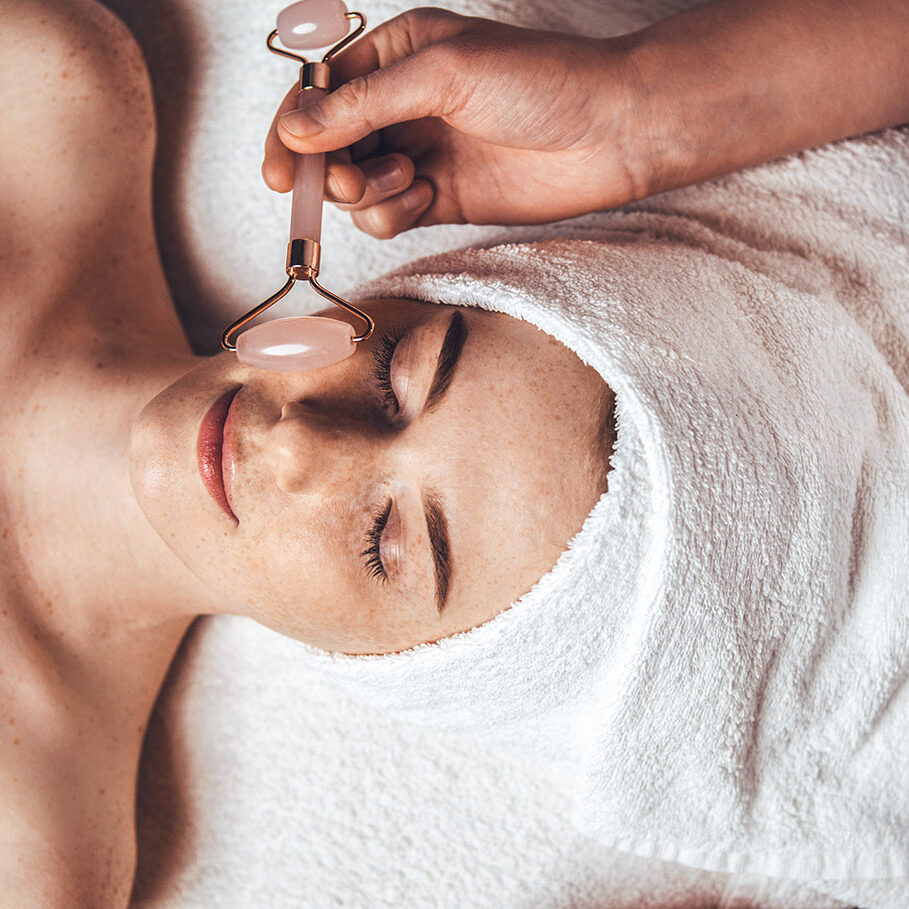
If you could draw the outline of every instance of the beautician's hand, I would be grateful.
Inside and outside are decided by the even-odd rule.
[[[648,194],[697,182],[813,146],[909,121],[909,3],[865,0],[715,0],[618,39],[598,39],[537,32],[435,10],[414,10],[383,24],[338,55],[332,71],[343,85],[305,113],[290,113],[293,97],[286,98],[268,138],[263,172],[268,185],[282,192],[292,188],[291,152],[341,151],[327,169],[328,196],[352,209],[355,224],[377,237],[390,237],[412,226],[437,223],[530,223],[559,219],[622,204]]]
[[[629,154],[635,125],[628,119],[625,62],[617,42],[532,31],[434,9],[411,10],[379,26],[334,59],[331,75],[342,85],[318,105],[319,120],[313,118],[314,108],[294,113],[293,89],[280,107],[267,142],[263,173],[270,188],[284,192],[292,188],[293,162],[288,148],[299,152],[331,151],[349,146],[352,156],[330,158],[326,181],[327,197],[350,209],[356,226],[377,237],[389,237],[418,224],[453,223],[532,223],[560,219],[626,202],[646,191],[638,161]]]

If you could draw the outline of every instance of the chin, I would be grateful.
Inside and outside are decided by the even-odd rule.
[[[166,399],[169,388],[147,404],[133,423],[130,434],[129,469],[132,488],[139,505],[149,521],[165,542],[173,548],[173,533],[168,531],[168,523],[183,523],[179,505],[180,499],[185,499],[185,476],[186,470],[184,448],[172,420],[163,419],[165,413],[170,411]]]
[[[130,479],[136,500],[151,525],[165,543],[191,571],[212,587],[219,587],[215,566],[211,565],[212,546],[223,548],[225,531],[231,529],[223,513],[202,485],[197,459],[196,448],[200,421],[220,387],[219,380],[211,375],[211,369],[203,366],[189,372],[150,400],[134,420],[130,433],[129,464]]]

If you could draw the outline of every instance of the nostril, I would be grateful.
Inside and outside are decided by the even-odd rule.
[[[292,419],[303,415],[304,409],[300,402],[296,401],[287,402],[282,408],[281,413],[281,420]]]

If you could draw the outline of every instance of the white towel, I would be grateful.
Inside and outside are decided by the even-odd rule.
[[[510,610],[471,632],[396,655],[363,658],[318,656],[343,683],[409,720],[493,739],[553,761],[575,778],[577,821],[609,846],[709,869],[808,879],[900,878],[909,875],[909,360],[909,134],[889,131],[767,167],[703,190],[673,194],[634,209],[540,232],[566,238],[465,250],[420,261],[361,289],[366,296],[400,296],[495,309],[529,320],[574,349],[616,392],[621,423],[610,488],[556,567]]]

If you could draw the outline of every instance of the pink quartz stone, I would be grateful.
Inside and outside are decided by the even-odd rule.
[[[356,348],[353,325],[330,318],[309,316],[285,318],[263,323],[240,334],[236,342],[238,359],[246,365],[264,370],[287,372],[310,370],[333,364],[350,356]]]
[[[290,239],[309,239],[319,243],[321,236],[323,190],[325,178],[325,153],[295,154],[295,172],[291,211]],[[313,88],[298,93],[298,110],[324,97],[325,93],[319,89]]]
[[[280,40],[285,47],[300,50],[320,48],[337,43],[349,33],[350,20],[346,18],[347,8],[342,0],[300,0],[281,11],[277,18],[277,28]]]

